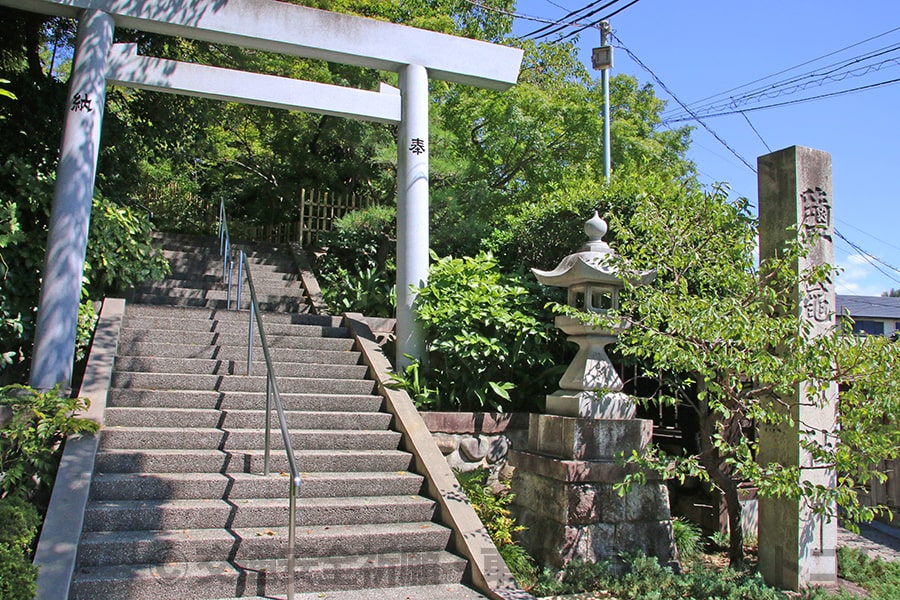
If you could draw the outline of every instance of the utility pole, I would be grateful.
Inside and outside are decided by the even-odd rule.
[[[603,138],[604,160],[603,173],[606,183],[610,183],[611,169],[610,114],[609,85],[609,71],[613,65],[613,48],[609,45],[608,38],[611,28],[608,21],[602,21],[600,25],[601,39],[601,47],[592,49],[592,65],[594,69],[601,71],[601,83],[603,95]]]

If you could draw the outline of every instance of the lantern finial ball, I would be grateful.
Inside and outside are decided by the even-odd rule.
[[[603,237],[609,228],[604,220],[600,218],[600,214],[594,210],[594,216],[589,219],[584,225],[584,232],[588,237],[587,247],[593,250],[606,249],[608,245],[603,241]]]

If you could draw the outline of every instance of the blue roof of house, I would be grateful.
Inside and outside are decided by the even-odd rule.
[[[871,318],[900,320],[900,298],[896,297],[861,296],[837,294],[836,298],[837,310],[838,315],[843,314],[845,309],[855,318],[866,317]]]

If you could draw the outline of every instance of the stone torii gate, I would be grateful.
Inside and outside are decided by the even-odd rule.
[[[78,309],[107,82],[148,89],[399,124],[398,153],[397,268],[397,364],[404,363],[404,353],[418,358],[423,352],[423,335],[415,320],[414,290],[427,280],[429,236],[429,181],[428,82],[430,78],[500,90],[507,89],[517,81],[522,55],[520,49],[270,0],[0,0],[0,5],[53,15],[79,18],[79,24],[50,223],[30,383],[40,390],[71,383]],[[115,25],[138,30],[389,71],[398,72],[400,92],[385,86],[373,92],[138,56],[131,45],[113,45]]]

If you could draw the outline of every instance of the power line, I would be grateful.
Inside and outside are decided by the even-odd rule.
[[[758,131],[744,111],[740,111],[741,116],[745,119],[747,123],[752,130],[757,136],[764,145],[770,154],[772,151],[769,146]]]
[[[562,21],[529,15],[485,5],[477,0],[464,0],[468,3],[481,9],[513,17],[519,19],[553,25],[558,25]],[[578,26],[582,24],[574,22],[567,24],[571,26]]]
[[[849,258],[853,256],[858,256],[867,263],[871,267],[875,269],[887,278],[900,284],[900,279],[895,278],[893,275],[883,269],[874,261],[866,255],[858,251],[854,254],[844,250]],[[853,248],[853,244],[848,241],[847,242]]]
[[[705,118],[711,118],[732,115],[747,112],[752,112],[785,106],[799,104],[868,90],[895,84],[900,82],[899,78],[872,84],[810,97],[806,98],[770,104],[756,107],[746,108],[739,110],[726,111],[715,113],[705,113],[701,116]],[[663,120],[661,124],[667,124],[698,120],[698,116],[693,112],[685,107],[686,111],[691,117],[681,117]]]
[[[895,282],[900,283],[900,279],[880,267],[879,264],[900,274],[900,270],[865,250],[850,240],[835,228],[834,233],[837,236],[859,253],[867,262],[884,275]]]
[[[553,34],[572,25],[564,21],[599,4],[600,0],[596,0],[578,9],[571,11],[562,17],[557,23],[541,27],[521,37],[520,39],[529,38],[536,40]],[[584,18],[592,15],[617,3],[620,0],[611,0],[604,5],[591,12],[583,15],[580,15],[576,18]]]
[[[713,130],[668,88],[664,82],[630,50],[625,46],[623,41],[619,37],[612,33],[609,35],[618,42],[620,48],[626,52],[632,60],[648,73],[666,93],[667,93],[709,133],[754,173],[757,173],[757,169],[753,166],[731,146]]]
[[[639,0],[633,0],[626,5],[608,14],[603,17],[592,22],[576,30],[569,33],[562,37],[556,41],[563,41],[571,37],[576,35],[585,29],[596,26],[602,22],[610,19],[614,16],[618,14],[637,3]]]
[[[749,86],[797,69],[804,66],[817,62],[823,59],[837,54],[890,34],[900,30],[900,26],[889,30],[855,43],[787,68],[766,76],[712,95],[691,103],[692,107],[717,97],[726,95]]]
[[[693,103],[691,106],[697,114],[709,114],[717,111],[721,111],[730,106],[736,108],[740,105],[766,98],[774,98],[802,91],[812,86],[821,86],[846,80],[851,77],[862,77],[874,71],[879,71],[885,68],[900,65],[900,59],[894,58],[885,59],[876,64],[863,65],[850,70],[848,67],[882,55],[900,50],[900,44],[880,49],[869,54],[826,66],[832,70],[823,72],[811,72],[739,95],[717,103],[711,102],[704,104]],[[674,111],[670,111],[663,115],[663,119],[676,118],[681,115]]]
[[[835,219],[841,222],[845,225],[867,236],[880,243],[895,249],[900,250],[900,246],[894,244],[881,239],[864,230],[849,223],[841,219]]]

